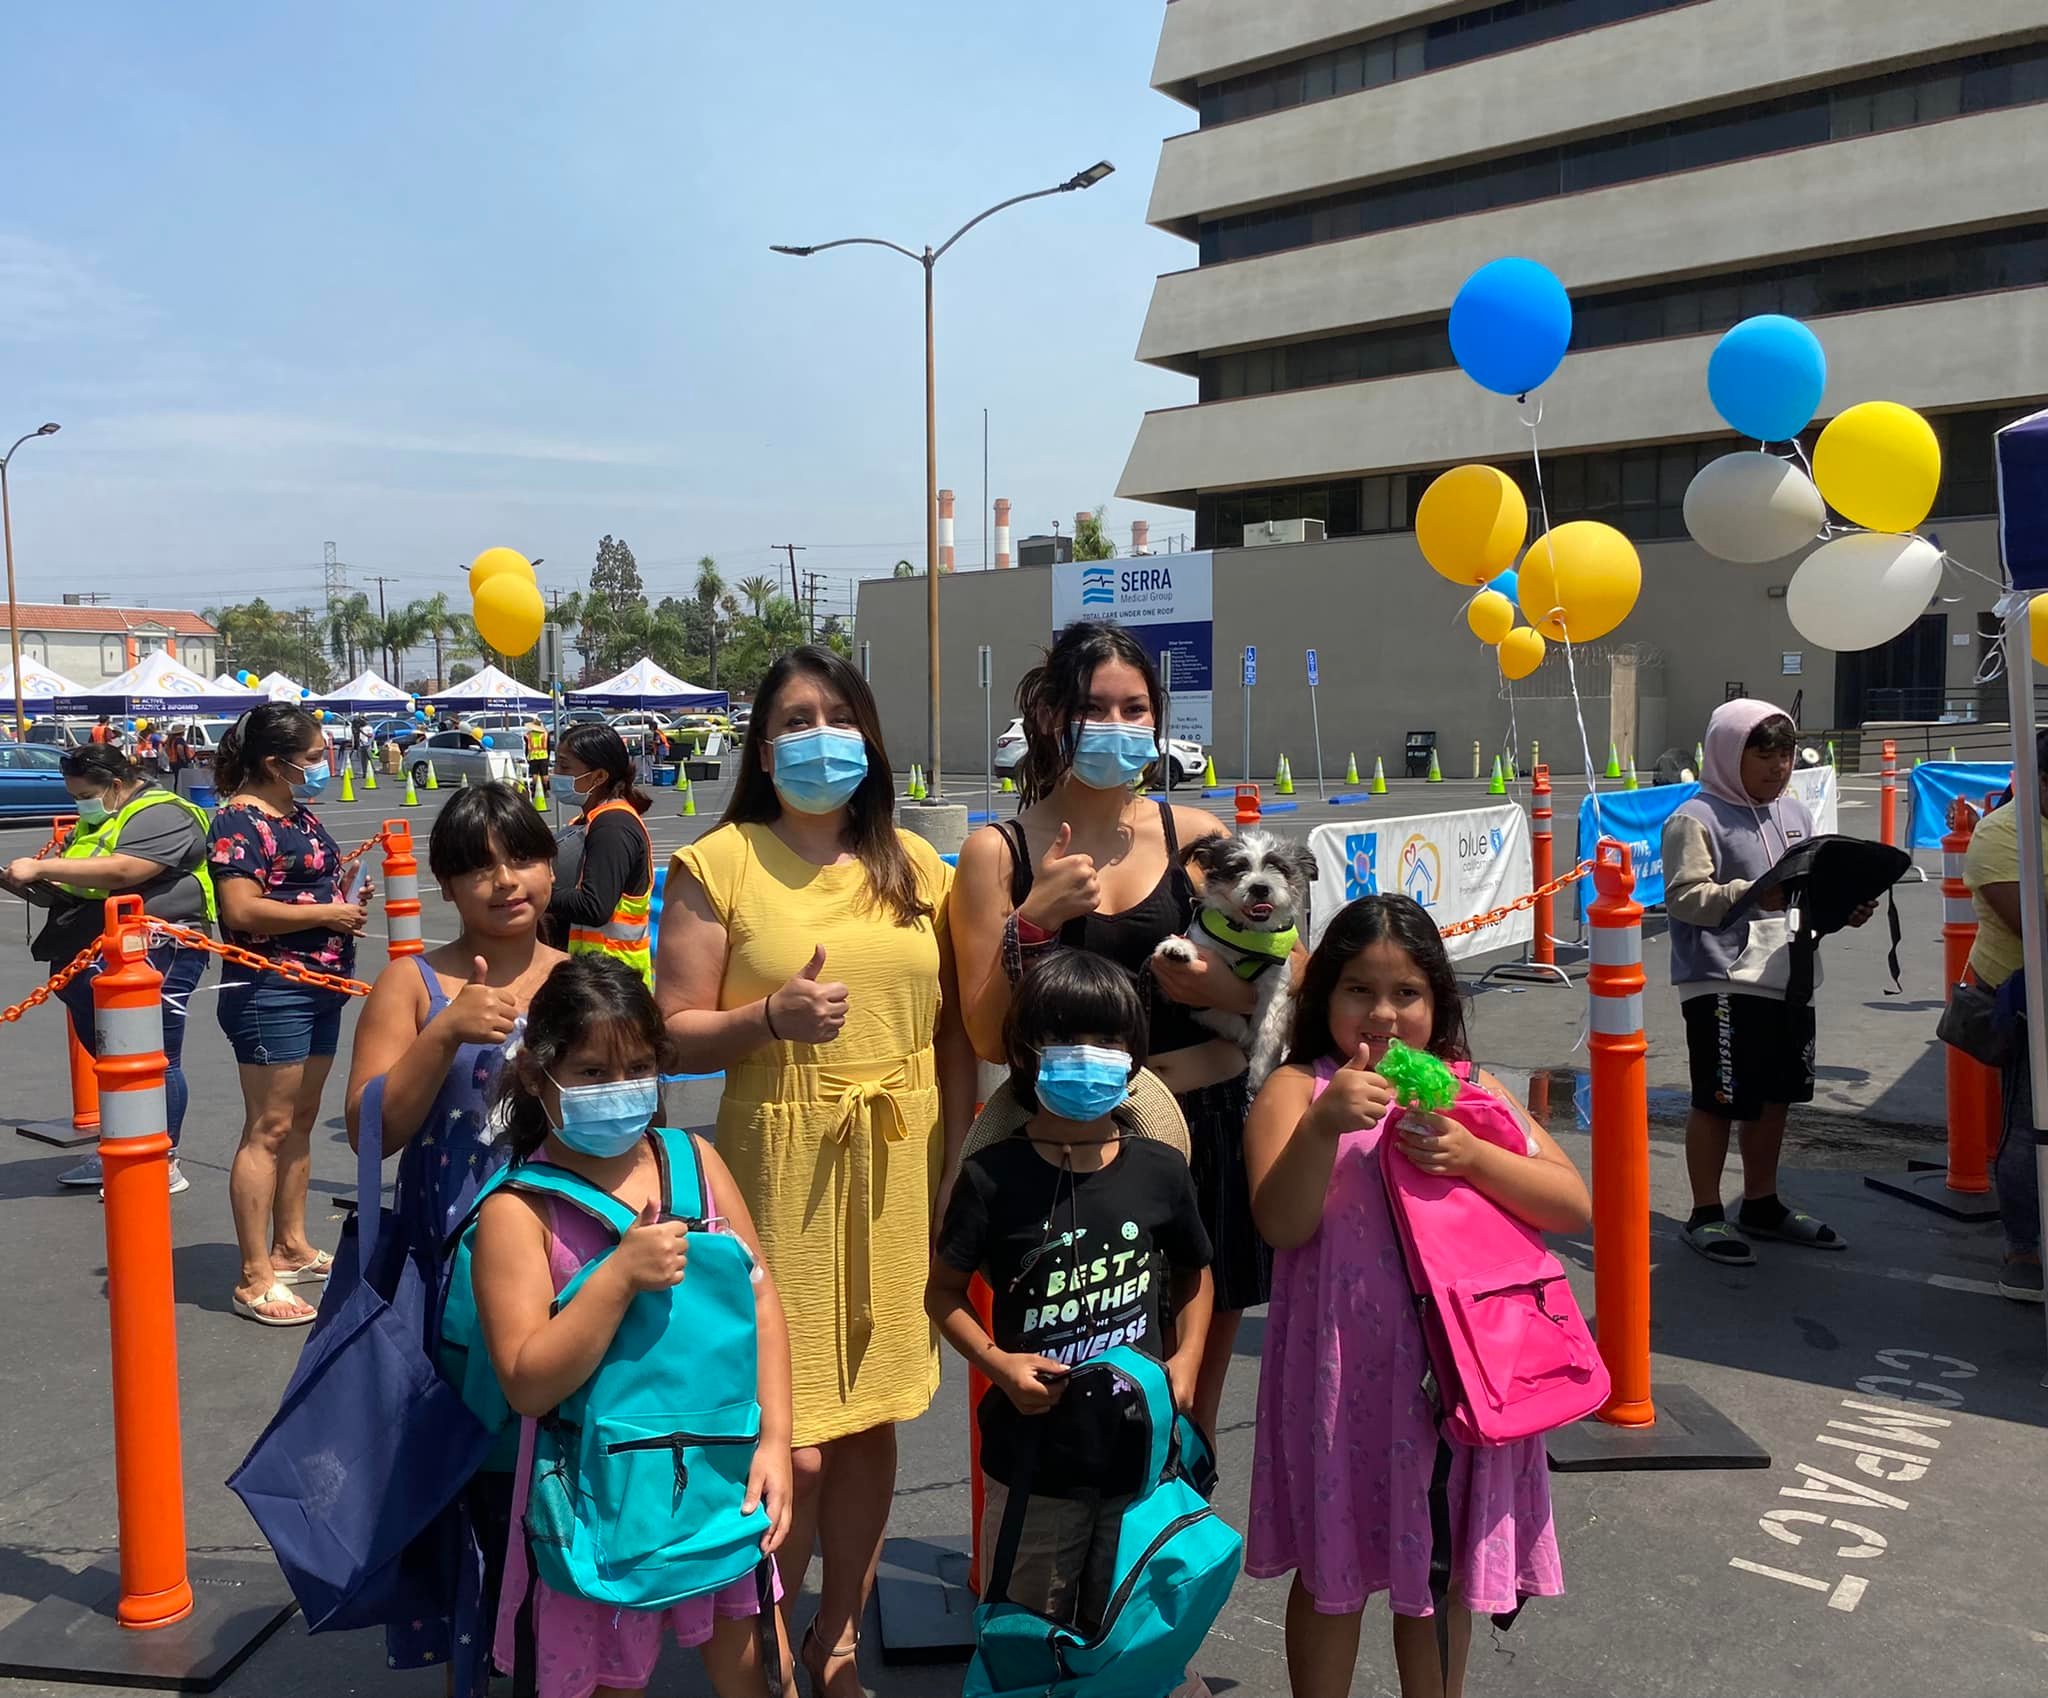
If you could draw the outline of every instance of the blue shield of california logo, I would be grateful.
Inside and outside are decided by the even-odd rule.
[[[1345,873],[1345,896],[1347,901],[1378,893],[1376,864],[1377,848],[1376,832],[1349,834],[1345,841],[1344,861]]]

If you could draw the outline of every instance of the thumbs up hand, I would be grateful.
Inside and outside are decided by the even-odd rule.
[[[772,1033],[784,1041],[817,1045],[833,1042],[843,1028],[848,1014],[849,994],[845,984],[821,978],[827,957],[824,945],[817,945],[807,964],[765,1000]]]
[[[1045,931],[1056,931],[1069,920],[1095,912],[1100,902],[1099,876],[1092,855],[1070,852],[1071,826],[1062,822],[1050,846],[1039,862],[1031,889],[1018,909],[1019,918]]]
[[[502,1044],[509,1036],[519,1012],[515,998],[509,990],[492,988],[488,982],[489,964],[480,956],[474,958],[469,978],[460,991],[449,1003],[442,1016],[458,1042],[492,1045]]]
[[[1371,1068],[1368,1046],[1362,1042],[1354,1055],[1338,1070],[1317,1100],[1309,1115],[1319,1129],[1330,1137],[1377,1126],[1397,1099],[1394,1085]]]
[[[633,1291],[660,1291],[681,1283],[686,1270],[688,1238],[687,1224],[679,1219],[662,1220],[659,1206],[651,1200],[644,1208],[637,1223],[624,1234],[614,1258]]]

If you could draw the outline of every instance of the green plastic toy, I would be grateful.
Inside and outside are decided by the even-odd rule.
[[[1384,1057],[1374,1069],[1395,1086],[1398,1103],[1404,1107],[1419,1107],[1431,1111],[1447,1110],[1455,1101],[1460,1087],[1456,1076],[1447,1064],[1431,1054],[1411,1048],[1396,1040],[1391,1042]]]

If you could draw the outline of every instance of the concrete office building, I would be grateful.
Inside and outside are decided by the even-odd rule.
[[[1461,280],[1491,257],[1524,253],[1557,271],[1576,302],[1574,350],[1540,393],[1544,487],[1551,519],[1603,518],[1639,542],[1645,591],[1617,638],[1639,650],[1645,706],[1633,740],[1646,761],[1667,741],[1689,749],[1707,712],[1733,689],[1800,702],[1809,728],[1974,711],[1988,586],[1956,573],[1920,624],[1883,649],[1836,658],[1794,632],[1781,599],[1796,559],[1758,568],[1717,563],[1686,540],[1679,503],[1696,468],[1737,445],[1708,404],[1704,368],[1717,335],[1745,315],[1779,310],[1811,323],[1831,361],[1820,421],[1860,399],[1891,398],[1923,410],[1944,440],[1945,475],[1929,529],[1961,561],[1995,570],[1991,431],[2048,400],[2048,7],[2039,0],[1954,0],[1928,7],[1850,0],[1524,0],[1490,6],[1390,0],[1167,0],[1152,85],[1192,110],[1195,127],[1164,142],[1148,218],[1192,243],[1191,266],[1158,279],[1136,356],[1195,379],[1192,403],[1145,417],[1120,483],[1120,496],[1191,509],[1196,546],[1216,554],[1216,745],[1226,772],[1239,765],[1235,651],[1246,640],[1263,645],[1254,767],[1286,748],[1301,772],[1308,720],[1298,650],[1320,644],[1326,742],[1394,753],[1405,729],[1434,728],[1447,750],[1498,739],[1507,713],[1490,666],[1456,618],[1460,592],[1428,571],[1412,541],[1413,508],[1434,473],[1468,459],[1499,464],[1534,493],[1526,409],[1476,388],[1451,362],[1447,310]],[[974,643],[1020,648],[1038,611],[949,582],[947,734],[979,749]],[[884,584],[860,613],[879,662],[904,589]],[[1516,696],[1522,712],[1563,692],[1556,655]],[[1606,695],[1605,657],[1581,655],[1581,690]],[[912,736],[914,703],[891,706],[892,730]],[[899,671],[922,677],[920,628]],[[1328,541],[1246,548],[1306,534]]]

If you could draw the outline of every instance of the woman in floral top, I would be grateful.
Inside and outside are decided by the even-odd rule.
[[[215,761],[216,780],[227,797],[210,827],[209,854],[223,938],[248,950],[323,973],[350,976],[371,893],[367,878],[352,885],[336,844],[305,803],[324,791],[331,770],[322,729],[307,711],[273,702],[246,713],[222,740]],[[330,1257],[310,1244],[305,1221],[311,1135],[335,1052],[346,992],[301,983],[266,971],[229,968],[220,989],[218,1019],[236,1054],[246,1108],[241,1142],[231,1167],[230,1192],[243,1269],[232,1300],[235,1312],[264,1326],[307,1325],[317,1313],[293,1288],[325,1279]]]

